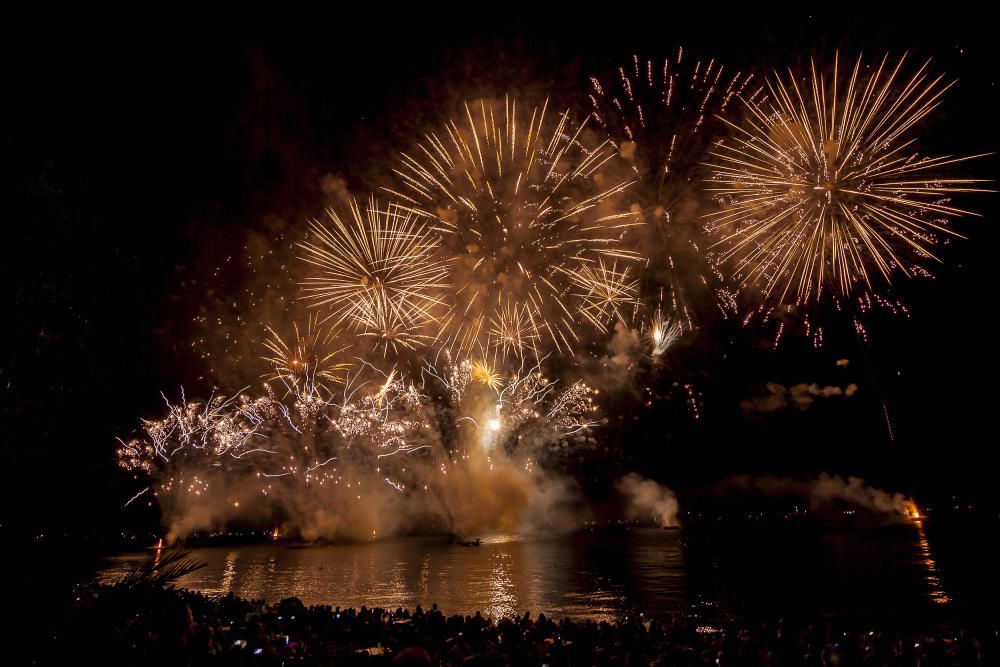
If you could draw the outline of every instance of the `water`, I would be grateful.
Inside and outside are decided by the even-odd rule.
[[[233,592],[242,597],[276,600],[295,595],[308,605],[320,603],[345,606],[412,607],[436,603],[447,613],[480,611],[494,617],[525,612],[593,619],[608,619],[639,612],[660,616],[693,608],[726,609],[743,613],[784,613],[797,610],[830,615],[920,616],[954,611],[959,605],[935,557],[935,548],[921,525],[859,527],[763,525],[748,524],[734,528],[679,532],[651,529],[552,536],[487,535],[480,547],[463,547],[438,537],[405,538],[361,544],[299,548],[278,544],[200,548],[191,553],[208,565],[178,581],[178,585],[211,594]],[[150,553],[114,556],[99,574],[100,581],[112,582]]]

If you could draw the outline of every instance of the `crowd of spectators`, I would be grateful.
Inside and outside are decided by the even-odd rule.
[[[559,619],[530,614],[493,619],[478,613],[448,616],[435,605],[413,609],[349,608],[304,605],[295,597],[274,604],[232,596],[212,597],[187,590],[125,591],[105,585],[81,588],[64,623],[34,660],[61,664],[73,657],[93,656],[100,664],[171,665],[527,665],[713,665],[836,666],[863,665],[920,666],[997,664],[997,637],[948,628],[920,631],[873,627],[845,629],[835,622],[750,622],[731,619],[709,621],[690,614],[659,619],[636,616],[610,621]]]

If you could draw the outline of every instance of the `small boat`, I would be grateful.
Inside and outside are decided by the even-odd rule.
[[[481,545],[481,541],[479,537],[474,540],[467,540],[458,542],[460,545],[466,547],[477,547]]]

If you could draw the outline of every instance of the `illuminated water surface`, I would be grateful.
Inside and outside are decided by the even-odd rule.
[[[701,538],[655,529],[553,536],[494,535],[485,537],[480,547],[463,547],[440,537],[413,537],[359,544],[295,548],[280,544],[246,545],[195,549],[191,554],[208,565],[180,580],[178,585],[211,594],[233,592],[242,597],[276,601],[293,595],[307,604],[351,606],[412,607],[436,603],[448,613],[477,611],[495,617],[528,611],[601,620],[636,613],[661,615],[693,609],[807,607],[823,613],[895,613],[950,605],[951,600],[922,526],[898,526],[874,530],[799,531],[752,529]],[[119,555],[109,560],[98,578],[111,583],[138,562],[152,556],[148,553]]]

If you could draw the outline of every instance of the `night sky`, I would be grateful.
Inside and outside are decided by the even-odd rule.
[[[160,414],[160,390],[204,395],[210,388],[205,365],[192,350],[196,315],[207,286],[221,294],[239,289],[239,271],[213,284],[212,271],[239,253],[249,230],[267,230],[277,218],[295,226],[321,211],[323,178],[338,176],[363,197],[374,171],[387,169],[412,126],[436,118],[441,101],[514,91],[544,96],[586,111],[585,77],[609,71],[636,53],[663,58],[679,45],[745,70],[795,65],[839,47],[848,56],[907,50],[960,81],[921,132],[926,154],[997,151],[997,57],[992,25],[961,13],[812,15],[795,11],[776,18],[726,13],[721,7],[696,17],[650,10],[515,17],[499,5],[490,17],[437,19],[427,14],[312,17],[247,25],[196,22],[82,30],[29,24],[8,27],[3,41],[2,180],[4,192],[0,377],[0,517],[5,529],[114,529],[121,521],[120,504],[137,486],[115,468],[115,436],[128,437],[142,417]],[[621,466],[646,473],[693,497],[710,482],[737,474],[859,474],[880,486],[941,498],[956,494],[994,505],[992,456],[997,373],[994,314],[998,197],[988,194],[964,198],[962,204],[985,215],[958,224],[970,240],[951,243],[935,279],[900,285],[911,318],[873,318],[867,359],[853,339],[834,335],[821,351],[795,339],[774,352],[766,335],[726,326],[679,347],[676,374],[692,380],[704,395],[700,421],[686,421],[682,411],[666,410],[619,431]],[[765,391],[765,382],[861,385],[856,397],[819,399],[806,411],[788,409],[748,420],[740,403]],[[967,165],[965,174],[994,180],[998,159],[992,156]],[[888,439],[880,396],[888,407],[896,438]]]

